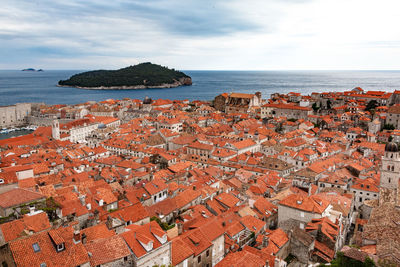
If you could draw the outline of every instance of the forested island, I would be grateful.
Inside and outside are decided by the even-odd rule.
[[[182,72],[155,64],[148,62],[116,70],[98,70],[85,72],[71,76],[68,80],[60,80],[58,84],[60,86],[64,86],[75,87],[85,89],[134,89],[157,88],[168,88],[177,87],[183,85],[191,85],[192,83],[191,77]]]

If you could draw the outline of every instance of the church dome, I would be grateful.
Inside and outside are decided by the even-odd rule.
[[[143,99],[143,104],[151,104],[152,103],[152,99],[147,96],[146,96],[144,100]]]
[[[387,143],[385,147],[385,151],[390,152],[398,152],[399,150],[398,146],[397,144],[393,142],[388,142],[390,143]]]

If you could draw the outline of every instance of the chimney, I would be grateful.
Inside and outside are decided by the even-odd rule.
[[[308,196],[311,196],[312,186],[310,185],[308,189]]]
[[[86,196],[85,195],[81,195],[80,197],[79,195],[79,199],[80,201],[82,206],[85,206],[86,205],[86,201],[85,200]]]
[[[81,240],[81,235],[79,230],[75,230],[77,231],[74,231],[73,239],[75,244],[79,243]]]
[[[81,236],[81,238],[82,244],[86,244],[87,238],[86,234],[84,232]]]
[[[269,239],[269,238],[265,236],[264,235],[262,243],[262,247],[267,247],[269,242],[268,243]]]
[[[29,209],[29,215],[33,215],[35,212],[35,206],[30,206]]]

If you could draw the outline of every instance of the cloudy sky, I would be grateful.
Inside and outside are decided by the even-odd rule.
[[[236,70],[317,69],[400,69],[400,4],[398,0],[196,0],[81,0],[0,0],[0,69],[18,69],[28,67],[51,69],[92,69],[105,68],[112,69],[147,61],[185,70],[203,69]]]

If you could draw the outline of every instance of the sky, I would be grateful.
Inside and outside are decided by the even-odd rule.
[[[207,0],[81,0],[17,0],[0,0],[0,69],[42,68],[47,69],[115,69],[143,62],[150,62],[182,70],[365,70],[400,70],[400,1],[396,0]]]

